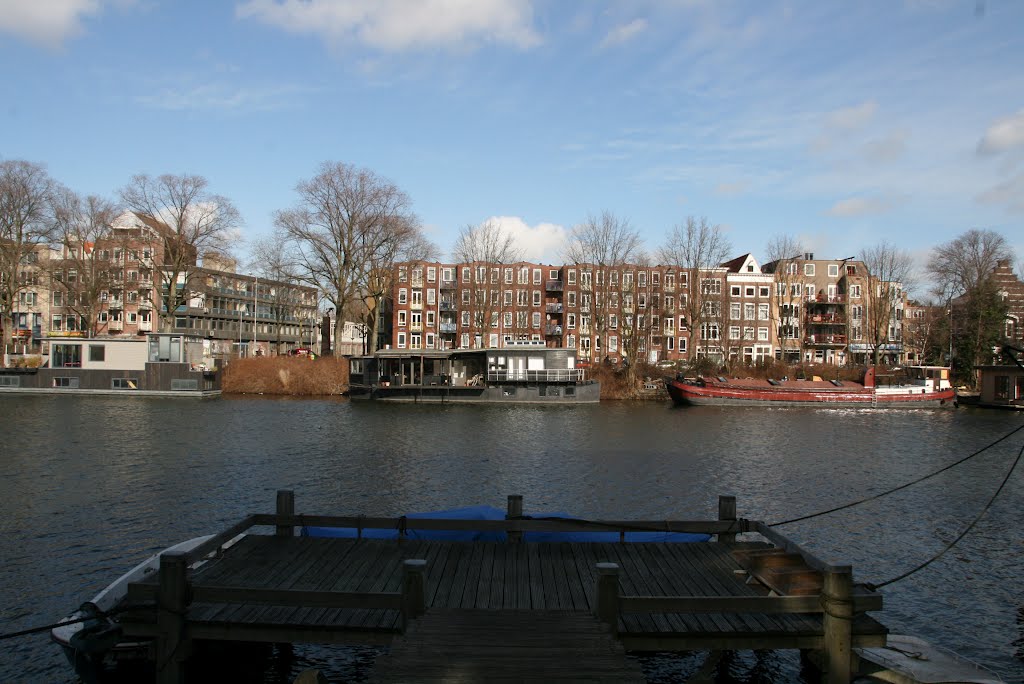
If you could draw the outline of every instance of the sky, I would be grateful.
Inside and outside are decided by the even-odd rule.
[[[0,0],[0,76],[7,92],[0,107],[0,158],[43,162],[52,176],[75,191],[114,198],[134,174],[199,174],[240,209],[247,241],[271,233],[276,212],[296,205],[295,186],[329,160],[369,169],[406,191],[427,235],[448,257],[460,228],[496,218],[514,234],[530,260],[560,264],[570,228],[606,210],[631,223],[653,256],[673,227],[692,215],[723,227],[734,256],[750,252],[763,263],[769,238],[790,235],[820,259],[843,259],[885,240],[926,262],[930,249],[973,228],[995,229],[1024,259],[1024,3],[1017,0],[898,0],[832,1],[632,0],[619,2],[535,0]]]

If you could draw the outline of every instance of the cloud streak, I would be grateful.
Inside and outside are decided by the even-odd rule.
[[[833,206],[826,211],[827,215],[836,217],[849,218],[888,213],[894,205],[892,198],[870,197],[853,197],[837,201]]]
[[[639,18],[627,23],[617,26],[607,33],[600,44],[600,48],[608,48],[624,44],[630,41],[646,30],[648,26],[648,22],[644,18]]]
[[[994,155],[1018,147],[1024,147],[1024,108],[1014,114],[997,120],[991,124],[979,142],[977,149],[979,154],[986,155]]]
[[[354,42],[382,52],[406,52],[440,48],[460,52],[470,50],[484,43],[502,44],[525,50],[540,45],[541,38],[534,28],[532,6],[528,0],[421,0],[412,3],[401,0],[310,0],[303,2],[288,0],[247,0],[236,6],[236,17],[243,19],[253,19],[297,35],[316,35],[331,47],[340,47]]]

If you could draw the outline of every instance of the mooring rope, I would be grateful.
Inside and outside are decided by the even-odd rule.
[[[141,604],[135,603],[113,608],[107,611],[96,611],[76,619],[64,620],[54,623],[29,628],[13,632],[0,634],[0,641],[47,631],[61,627],[81,623],[87,620],[102,617],[109,617],[130,610],[144,608],[155,607],[155,604],[149,603]]]
[[[768,524],[772,527],[777,527],[826,515],[857,506],[875,500],[902,490],[929,479],[953,468],[977,456],[1000,443],[1018,432],[1024,429],[1024,425],[1021,425],[987,445],[967,456],[938,470],[911,481],[875,495],[829,509],[806,515],[782,521]]]
[[[880,583],[866,585],[873,590],[892,584],[908,577],[929,565],[940,558],[951,549],[970,532],[987,512],[1004,488],[1024,456],[1024,446],[1022,446],[1012,465],[995,492],[973,521],[953,540],[949,543],[938,553],[921,564],[895,577]]]

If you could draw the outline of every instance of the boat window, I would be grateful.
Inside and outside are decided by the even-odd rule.
[[[836,387],[840,387],[842,386],[842,382],[838,380],[834,379],[829,381]]]
[[[779,386],[781,383],[779,381],[772,379],[768,379],[768,383],[774,386]]]

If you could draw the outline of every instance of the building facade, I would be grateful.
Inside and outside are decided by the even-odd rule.
[[[395,264],[389,322],[392,333],[383,346],[404,350],[499,348],[521,341],[543,341],[547,346],[573,348],[582,361],[639,361],[650,363],[708,356],[722,362],[764,363],[772,359],[801,362],[844,364],[869,361],[877,344],[885,360],[899,363],[905,358],[902,344],[905,294],[897,290],[897,303],[880,335],[870,335],[871,287],[878,287],[861,260],[820,260],[809,254],[760,266],[752,254],[745,254],[713,268],[697,270],[661,265],[624,264],[613,267],[580,263],[555,266],[521,261],[517,264],[410,262]]]

